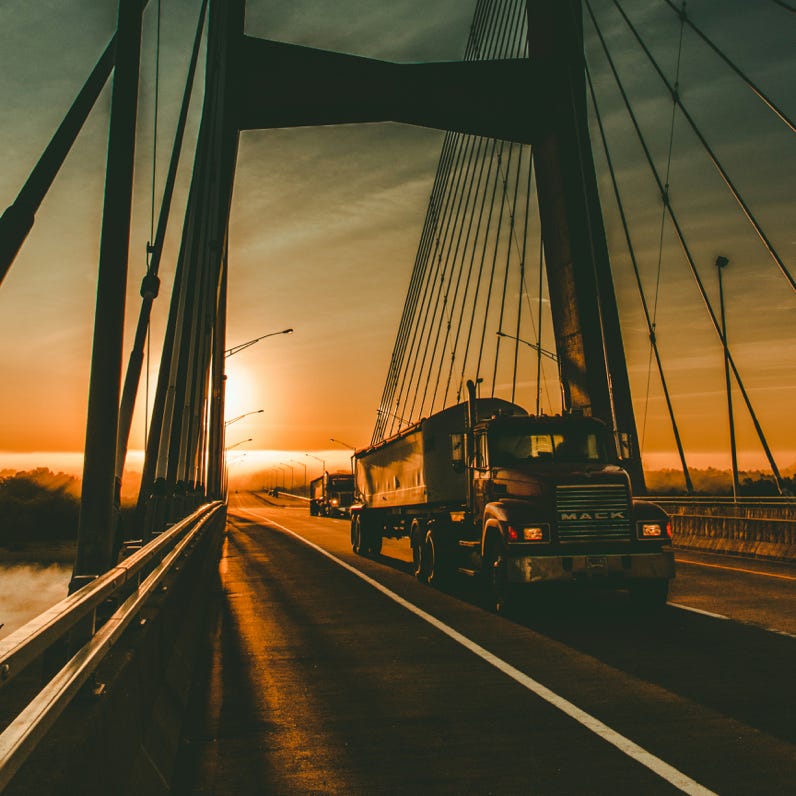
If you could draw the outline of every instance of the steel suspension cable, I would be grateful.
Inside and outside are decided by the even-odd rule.
[[[438,350],[440,362],[443,360],[445,347],[439,350],[439,341],[442,329],[446,324],[450,286],[458,262],[458,253],[462,245],[462,235],[465,228],[464,223],[470,214],[470,204],[474,199],[473,185],[477,199],[481,172],[483,168],[482,150],[484,142],[484,138],[469,136],[469,143],[472,147],[466,170],[463,174],[462,189],[453,223],[455,234],[455,242],[452,249],[450,240],[445,248],[444,265],[436,292],[436,301],[432,314],[426,317],[432,319],[432,327],[436,328],[433,350],[435,354]],[[421,379],[414,379],[414,369],[408,381],[416,387],[408,415],[413,418]],[[430,330],[428,334],[424,335],[425,345],[420,372],[422,374],[431,344],[432,335]],[[474,183],[470,175],[480,162],[478,182]],[[422,411],[430,379],[425,379],[425,388],[419,411]],[[429,365],[429,375],[433,367],[433,354],[432,361]],[[439,382],[438,372],[434,393]],[[463,245],[467,246],[467,236]],[[450,320],[446,325],[449,329]],[[444,291],[442,287],[446,283]]]
[[[515,224],[519,191],[520,172],[521,172],[524,147],[520,146],[518,158],[512,198],[512,206],[509,212],[509,225],[504,274],[498,322],[498,332],[502,331],[506,302],[506,296],[509,282],[511,257],[511,245],[515,235]],[[495,396],[501,339],[498,333],[496,342],[492,382],[491,395]]]
[[[635,27],[625,13],[618,0],[612,0],[660,78],[678,106],[687,122],[705,150],[710,160],[756,233],[758,237],[793,290],[796,291],[796,281],[785,265],[783,261],[731,179],[674,89],[669,83],[652,54]],[[589,13],[593,16],[589,2],[586,0]]]
[[[403,390],[410,391],[413,383],[417,384],[415,377],[420,355],[420,344],[417,332],[420,321],[416,319],[415,324],[416,333],[413,336],[413,341],[410,347],[410,356],[411,364],[405,365],[404,375],[398,399],[393,405],[396,409],[404,406],[408,400],[408,393]],[[485,19],[485,25],[484,32],[486,35],[481,37],[481,42],[485,37],[487,40],[487,47],[479,47],[479,57],[489,56],[494,47],[489,38],[490,34],[489,24],[493,17],[489,19]],[[410,422],[413,414],[409,411],[409,419],[402,417],[406,413],[402,410],[394,413],[400,422]],[[459,176],[454,184],[454,197],[458,191],[461,184],[461,180]],[[444,248],[451,235],[446,234],[446,238],[442,242],[442,248]],[[472,137],[468,137],[465,147],[472,146]],[[421,307],[421,310],[427,306],[428,299]],[[425,316],[427,313],[421,311],[419,316]],[[459,170],[461,167],[461,159],[457,165]],[[429,279],[429,286],[433,288],[433,283]],[[457,202],[457,209],[461,207],[460,202]],[[455,199],[448,203],[449,207]],[[393,416],[393,425],[396,418]]]
[[[440,204],[439,195],[445,191],[450,171],[450,152],[457,147],[461,137],[459,133],[448,132],[444,139],[442,155],[439,163],[419,248],[404,308],[385,386],[382,397],[372,438],[372,445],[384,438],[386,425],[390,418],[390,410],[403,360],[408,333],[414,314],[417,291],[426,265],[428,248],[437,226],[438,208]],[[491,0],[479,0],[475,12],[465,53],[465,60],[471,60],[478,57]]]
[[[672,102],[664,188],[668,200],[670,188],[671,165],[673,149],[677,107],[676,96],[679,90],[680,68],[682,57],[684,29],[684,19],[681,14],[675,73],[674,91],[672,93]],[[661,206],[661,213],[658,246],[658,256],[655,285],[653,296],[652,325],[650,337],[650,343],[654,338],[654,330],[656,326],[662,268],[662,260],[664,245],[664,239],[667,215],[665,201]],[[651,379],[653,352],[651,343],[648,359],[644,406],[640,446],[643,453],[648,415],[649,396],[651,387]],[[683,0],[683,11],[685,8],[685,0]]]
[[[588,0],[586,0],[587,7],[608,63],[643,151],[649,167],[657,185],[661,197],[665,204],[682,249],[714,330],[727,353],[728,360],[758,436],[773,472],[780,493],[782,489],[782,480],[764,434],[729,349],[725,344],[724,336],[687,243],[683,232],[673,208],[664,191],[662,182],[626,92],[600,28],[593,14]]]
[[[666,379],[658,346],[655,326],[650,313],[645,293],[624,207],[602,119],[590,72],[587,66],[586,76],[595,115],[618,209],[640,299],[647,326],[651,349],[654,355],[681,464],[688,494],[693,494],[693,487]]]
[[[787,125],[792,132],[796,132],[796,125],[737,65],[699,28],[695,24],[687,14],[684,4],[682,9],[678,9],[672,0],[663,1],[680,17],[682,21],[690,27],[753,92],[769,109]],[[783,3],[778,4],[796,14],[796,9],[791,8]]]

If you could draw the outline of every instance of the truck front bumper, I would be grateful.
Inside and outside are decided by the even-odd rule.
[[[669,579],[674,577],[674,555],[670,549],[652,553],[614,554],[610,555],[534,556],[524,556],[509,558],[507,562],[507,575],[510,583],[528,583],[565,581],[608,582],[614,585],[632,581]]]

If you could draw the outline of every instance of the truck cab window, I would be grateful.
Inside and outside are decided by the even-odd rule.
[[[608,445],[609,439],[602,429],[593,427],[569,428],[551,426],[546,428],[498,428],[490,435],[489,446],[492,464],[499,466],[509,466],[520,463],[541,463],[545,461],[567,463],[612,462],[613,458]]]

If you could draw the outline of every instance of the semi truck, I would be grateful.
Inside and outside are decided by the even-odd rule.
[[[490,606],[500,613],[546,583],[567,582],[628,590],[635,599],[648,606],[665,604],[674,567],[669,516],[655,503],[633,497],[628,472],[621,467],[614,434],[597,418],[574,414],[533,416],[517,405],[498,398],[476,398],[474,383],[468,382],[468,400],[431,415],[377,444],[355,452],[356,501],[351,508],[351,543],[355,554],[380,554],[383,538],[409,538],[414,575],[421,581],[438,584],[455,572],[480,578]]]
[[[354,498],[354,475],[349,472],[338,472],[332,473],[324,472],[323,475],[310,481],[310,497],[309,508],[311,516],[342,517],[347,516]]]

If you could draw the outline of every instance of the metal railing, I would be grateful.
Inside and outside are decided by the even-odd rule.
[[[225,508],[223,502],[217,501],[205,505],[157,537],[113,568],[0,641],[0,688],[4,687],[29,666],[42,659],[56,643],[66,640],[68,634],[79,625],[91,625],[86,632],[88,639],[41,689],[0,734],[0,792],[6,786],[73,698],[81,689],[172,568],[194,546]],[[98,612],[98,608],[107,606],[114,599],[119,605],[106,619]]]

